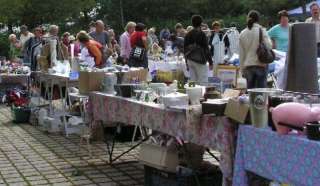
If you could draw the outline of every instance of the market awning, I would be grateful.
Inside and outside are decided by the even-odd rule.
[[[303,14],[303,9],[301,6],[299,7],[288,11],[288,14],[292,16],[298,16]],[[311,2],[306,5],[306,9],[307,13],[310,13],[310,8],[311,4],[315,2],[318,3],[319,7],[320,5],[320,0],[315,1]]]

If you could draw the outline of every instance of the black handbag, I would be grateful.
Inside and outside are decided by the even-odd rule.
[[[262,29],[260,27],[259,29],[259,43],[258,48],[256,54],[257,52],[258,59],[261,63],[268,64],[272,63],[275,59],[275,52],[274,54],[273,50],[266,46],[264,42],[263,41]]]
[[[200,64],[206,64],[207,60],[206,59],[205,50],[200,46],[195,43],[193,44],[189,44],[191,45],[187,46],[185,54],[186,59],[188,59]]]

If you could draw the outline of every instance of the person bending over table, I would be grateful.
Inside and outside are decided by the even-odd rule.
[[[87,48],[90,56],[94,58],[95,63],[95,67],[102,67],[103,64],[102,59],[102,54],[101,50],[103,46],[98,42],[92,39],[90,39],[90,37],[87,33],[86,31],[81,31],[77,34],[77,38],[82,45]]]

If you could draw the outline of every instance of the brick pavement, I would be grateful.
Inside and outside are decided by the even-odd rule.
[[[137,150],[134,151],[124,156],[117,161],[116,165],[112,166],[107,164],[106,144],[102,142],[96,142],[92,144],[93,157],[90,159],[85,146],[78,152],[79,137],[73,136],[67,138],[62,135],[57,134],[53,135],[44,133],[36,127],[25,124],[12,124],[11,117],[9,108],[0,105],[0,186],[5,185],[15,186],[40,185],[49,185],[60,186],[75,185],[79,186],[84,185],[118,186],[122,185],[126,186],[139,185],[143,185],[143,166],[138,163],[136,158]],[[115,155],[129,148],[130,143],[116,143]]]
[[[37,127],[26,124],[13,124],[9,108],[0,105],[0,186],[8,185],[17,186],[49,185],[58,186],[67,186],[71,185],[82,186],[98,185],[99,186],[135,186],[143,185],[144,179],[143,166],[137,162],[137,157],[138,149],[133,151],[117,160],[116,164],[111,166],[107,164],[107,147],[105,143],[101,142],[95,142],[91,144],[93,157],[89,158],[88,152],[84,144],[80,152],[78,151],[79,137],[73,136],[67,138],[63,135],[59,134],[47,134],[43,132]],[[114,154],[116,155],[126,150],[130,147],[131,143],[116,143]],[[211,160],[207,153],[206,160]]]

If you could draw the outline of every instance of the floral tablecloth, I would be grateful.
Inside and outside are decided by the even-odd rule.
[[[260,129],[249,126],[240,126],[238,134],[238,141],[234,173],[233,181],[233,185],[240,186],[248,185],[248,179],[246,175],[246,171],[250,171],[263,177],[283,183],[299,186],[311,186],[320,184],[320,163],[319,159],[320,151],[320,143],[316,141],[312,141],[300,136],[290,135],[280,135],[268,129]]]
[[[202,116],[200,106],[184,110],[169,110],[159,105],[151,103],[144,103],[128,99],[96,92],[91,92],[89,100],[89,114],[91,117],[92,121],[117,122],[133,125],[141,125],[151,129],[181,138],[186,141],[218,150],[221,154],[220,166],[225,178],[231,180],[232,178],[235,143],[235,139],[236,127],[225,117],[215,117],[206,115]]]

